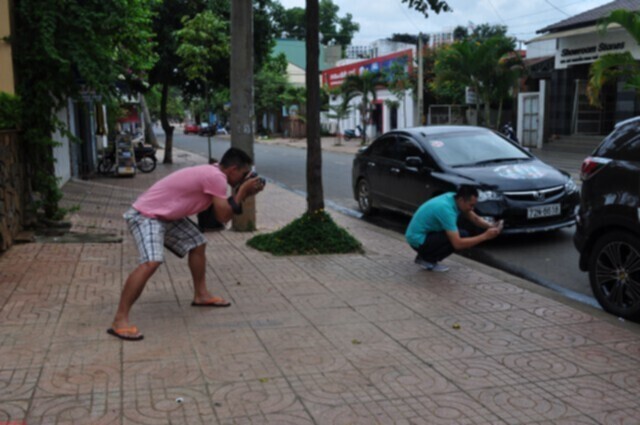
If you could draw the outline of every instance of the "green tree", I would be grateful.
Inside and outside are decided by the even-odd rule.
[[[417,45],[419,39],[419,35],[410,34],[406,33],[395,33],[387,40],[394,42],[408,43],[409,44]],[[429,34],[422,34],[423,45],[428,45],[429,41]]]
[[[336,45],[346,46],[350,44],[354,34],[359,31],[359,24],[353,21],[353,17],[350,13],[342,17],[338,16],[339,8],[332,0],[320,0],[319,5],[319,30],[321,34],[321,43],[325,45],[338,44]],[[300,7],[295,7],[276,13],[274,18],[278,20],[278,30],[289,38],[300,40],[305,39],[307,25],[305,9]]]
[[[58,217],[60,211],[58,205],[61,195],[55,175],[52,134],[57,130],[69,135],[67,128],[56,119],[55,111],[65,106],[69,98],[79,99],[83,90],[93,92],[106,100],[116,96],[115,84],[119,76],[130,81],[145,79],[145,71],[152,67],[156,59],[152,51],[155,42],[151,28],[152,9],[156,2],[152,0],[135,0],[104,2],[93,0],[82,2],[52,2],[48,0],[14,0],[15,10],[15,34],[11,41],[14,47],[17,82],[17,91],[26,107],[22,111],[22,122],[29,123],[24,129],[23,140],[29,153],[27,157],[27,171],[37,208],[41,207],[48,218]]]
[[[342,92],[346,97],[357,95],[361,96],[361,100],[358,106],[360,112],[362,127],[362,145],[367,144],[367,128],[371,115],[372,107],[372,103],[376,101],[377,97],[377,89],[386,85],[386,79],[384,74],[380,72],[375,72],[365,71],[359,75],[350,75],[346,77],[341,87]]]
[[[387,87],[392,94],[397,98],[399,103],[403,104],[403,113],[404,123],[403,127],[406,128],[407,124],[406,110],[407,110],[406,104],[407,90],[413,90],[413,85],[409,74],[404,64],[398,62],[394,62],[386,73]]]
[[[260,117],[270,113],[278,111],[284,104],[283,96],[288,86],[286,71],[288,63],[285,55],[281,53],[280,55],[270,58],[255,76],[254,83],[255,103],[256,115],[258,119],[260,123]]]
[[[329,105],[329,112],[327,116],[332,119],[337,119],[337,125],[338,145],[342,145],[342,140],[341,121],[347,118],[351,114],[352,110],[351,99],[352,101],[352,96],[348,96],[345,94],[340,103],[333,105]]]
[[[471,87],[476,94],[476,111],[480,112],[480,102],[484,103],[484,124],[491,127],[490,116],[490,110],[491,102],[495,100],[498,93],[504,93],[497,86],[500,82],[500,77],[506,75],[505,67],[513,67],[513,63],[509,60],[505,60],[506,56],[514,54],[515,43],[513,39],[502,36],[495,36],[481,43],[466,39],[441,48],[438,52],[435,64],[435,85],[440,87],[453,83]]]
[[[587,93],[591,104],[595,106],[600,106],[600,94],[603,86],[609,81],[617,77],[622,76],[625,82],[625,87],[640,91],[640,66],[629,51],[622,53],[606,54],[597,59],[590,67],[590,76],[587,88]],[[628,32],[639,45],[640,43],[640,12],[624,10],[614,10],[598,24],[602,32],[606,31],[609,25],[614,24],[618,24]]]
[[[228,24],[222,20],[211,11],[207,10],[196,15],[192,18],[183,17],[183,28],[176,31],[176,36],[179,42],[179,46],[176,52],[181,59],[181,65],[187,78],[191,81],[202,81],[204,85],[204,93],[206,101],[207,115],[209,111],[209,77],[214,71],[215,62],[222,58],[228,58],[230,51],[230,42],[228,34],[229,30]],[[210,138],[208,138],[209,160],[212,156]]]

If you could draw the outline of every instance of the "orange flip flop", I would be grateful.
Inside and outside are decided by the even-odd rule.
[[[191,303],[191,306],[198,307],[228,307],[232,304],[220,297],[214,296],[201,303],[196,303],[195,301]]]
[[[116,328],[108,328],[107,333],[123,340],[130,341],[138,341],[143,339],[145,337],[141,334],[139,334],[137,326],[128,326],[130,327]]]

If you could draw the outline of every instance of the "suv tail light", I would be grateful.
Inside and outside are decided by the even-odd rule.
[[[590,178],[605,166],[612,160],[610,159],[598,157],[587,157],[584,161],[581,167],[581,173],[580,177],[583,182]]]

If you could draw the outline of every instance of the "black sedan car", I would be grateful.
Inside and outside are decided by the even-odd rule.
[[[573,225],[579,200],[579,191],[569,175],[542,162],[524,149],[489,129],[471,126],[428,126],[388,132],[378,138],[369,146],[358,153],[353,162],[352,179],[354,195],[363,214],[371,214],[378,208],[386,208],[412,214],[425,201],[444,192],[455,191],[458,186],[465,184],[478,186],[479,196],[475,212],[489,221],[504,219],[504,233],[542,232]]]

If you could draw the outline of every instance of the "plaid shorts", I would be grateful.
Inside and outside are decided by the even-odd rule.
[[[123,216],[126,221],[130,231],[134,238],[140,255],[139,260],[140,264],[147,262],[164,262],[164,251],[163,246],[181,258],[193,249],[207,242],[195,223],[185,218],[173,221],[165,221],[146,217],[131,207]]]

